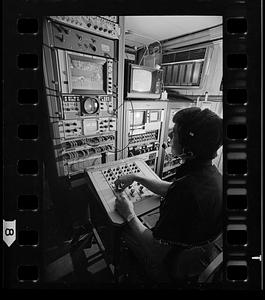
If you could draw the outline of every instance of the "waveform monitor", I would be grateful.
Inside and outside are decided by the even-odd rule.
[[[114,183],[119,177],[123,175],[135,173],[151,179],[160,179],[147,164],[142,159],[128,158],[100,166],[96,166],[92,168],[87,169],[88,182],[95,192],[97,197],[107,213],[111,221],[115,224],[123,224],[125,221],[118,213],[115,209],[115,201],[118,194],[120,194],[125,198],[132,202],[134,206],[134,210],[137,216],[143,215],[159,207],[161,196],[155,194],[136,181],[121,192],[117,192]]]

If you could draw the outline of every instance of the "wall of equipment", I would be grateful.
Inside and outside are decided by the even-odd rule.
[[[164,134],[165,126],[164,127],[167,107],[167,101],[150,100],[126,100],[124,103],[124,111],[125,109],[124,120],[123,145],[124,150],[123,153],[123,158],[134,157],[142,158],[158,175],[158,163],[161,158],[162,138]]]
[[[123,48],[123,36],[121,28],[123,28],[123,17],[109,16],[55,16],[44,19],[44,31],[43,38],[44,42],[43,51],[45,86],[46,96],[48,105],[49,121],[55,160],[59,177],[67,176],[71,177],[77,174],[83,173],[85,169],[92,166],[99,165],[116,160],[117,156],[116,148],[121,147],[121,140],[117,133],[121,125],[119,120],[122,120],[121,97],[123,93],[122,88],[118,83],[123,77],[123,60],[120,56]]]
[[[178,164],[177,160],[171,156],[169,134],[173,127],[172,118],[175,112],[181,109],[196,105],[201,107],[213,103],[211,109],[222,115],[221,103],[205,101],[205,91],[209,101],[214,97],[223,97],[220,88],[222,77],[222,44],[220,27],[208,30],[203,34],[192,35],[162,42],[163,48],[162,64],[163,76],[162,92],[166,88],[170,100],[136,99],[124,98],[124,59],[126,55],[124,37],[124,17],[108,16],[48,16],[44,21],[43,42],[43,52],[45,87],[49,118],[49,122],[53,151],[58,177],[72,177],[79,174],[83,174],[87,168],[103,165],[121,159],[132,157],[142,158],[162,179],[170,179]],[[187,96],[192,101],[172,100],[170,92]],[[200,43],[194,46],[194,39]]]

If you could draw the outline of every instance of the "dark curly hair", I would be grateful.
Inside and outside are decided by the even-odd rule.
[[[212,111],[208,109],[201,110],[200,108],[196,107],[192,107],[190,108],[186,108],[179,111],[175,114],[173,118],[173,122],[178,125],[178,134],[179,142],[183,149],[184,153],[192,152],[198,159],[212,159],[217,156],[217,151],[222,144],[223,129],[223,125],[222,120],[219,116]]]

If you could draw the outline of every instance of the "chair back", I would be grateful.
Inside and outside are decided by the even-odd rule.
[[[212,280],[214,274],[221,266],[223,260],[222,243],[222,233],[213,241],[200,246],[196,246],[179,250],[172,249],[171,251],[167,256],[165,262],[166,268],[170,277],[174,281],[187,281],[194,280],[200,283]]]
[[[200,275],[198,278],[198,283],[206,283],[213,282],[214,280],[214,278],[217,273],[221,268],[223,260],[223,252],[221,252],[206,268]]]

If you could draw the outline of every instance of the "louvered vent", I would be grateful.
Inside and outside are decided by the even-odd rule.
[[[200,86],[202,75],[203,67],[206,56],[206,47],[202,48],[180,52],[174,52],[168,53],[163,55],[162,66],[164,72],[163,81],[165,87],[184,86],[192,86],[196,87]]]
[[[202,48],[198,49],[181,52],[178,52],[166,54],[163,55],[162,64],[171,63],[185,61],[190,61],[194,60],[203,59],[205,58],[206,48]]]

